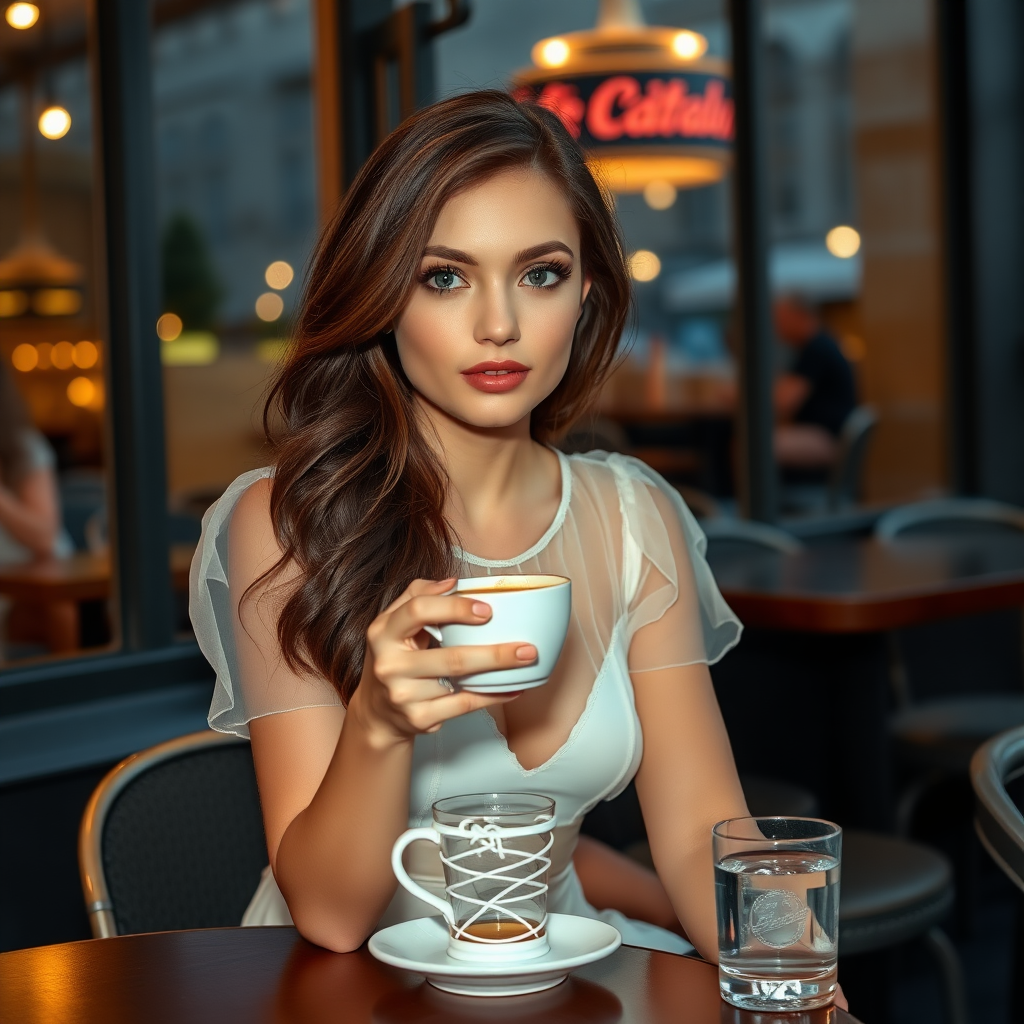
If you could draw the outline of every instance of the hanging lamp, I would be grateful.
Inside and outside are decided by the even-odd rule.
[[[531,49],[534,66],[517,72],[511,87],[516,98],[531,99],[556,113],[584,148],[595,172],[613,192],[637,192],[654,182],[665,182],[680,189],[711,184],[721,179],[730,165],[733,133],[733,105],[729,64],[720,59],[706,56],[707,39],[692,30],[645,25],[636,0],[602,0],[596,28],[541,40]]]
[[[35,126],[33,122],[33,85],[31,77],[26,77],[22,84],[23,120],[22,143],[22,225],[18,243],[0,261],[0,320],[34,316],[44,318],[74,316],[81,311],[83,304],[83,270],[81,266],[58,253],[46,238],[41,223],[35,150]]]

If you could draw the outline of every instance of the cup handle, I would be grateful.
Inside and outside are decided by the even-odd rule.
[[[423,629],[439,643],[442,643],[442,637],[440,629],[436,626],[430,625],[424,625]]]
[[[439,909],[446,920],[453,928],[455,924],[453,910],[447,902],[415,883],[408,874],[402,862],[402,856],[405,849],[409,844],[417,840],[428,840],[440,846],[441,837],[437,831],[431,827],[423,827],[408,830],[400,836],[394,845],[391,860],[393,871],[400,884],[418,898]]]

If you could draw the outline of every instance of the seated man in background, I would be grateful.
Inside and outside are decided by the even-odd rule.
[[[776,300],[773,311],[776,334],[781,341],[797,353],[789,370],[778,378],[775,387],[775,405],[778,422],[774,434],[775,457],[780,468],[804,473],[828,470],[838,457],[838,440],[843,424],[857,404],[856,387],[853,371],[834,338],[827,332],[813,307],[802,298],[794,295],[783,295]]]

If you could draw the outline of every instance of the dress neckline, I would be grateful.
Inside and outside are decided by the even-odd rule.
[[[568,457],[558,449],[552,449],[558,458],[561,476],[561,496],[559,506],[552,522],[540,538],[526,551],[509,559],[493,560],[474,555],[457,546],[453,549],[455,556],[464,562],[477,566],[489,568],[509,568],[520,564],[540,553],[560,530],[566,518],[571,496],[571,470]]]

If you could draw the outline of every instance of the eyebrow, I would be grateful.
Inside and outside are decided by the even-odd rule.
[[[551,252],[560,251],[568,255],[571,259],[576,259],[572,249],[566,244],[557,240],[551,240],[525,249],[515,254],[513,262],[517,265],[528,262],[538,257]],[[469,254],[461,250],[439,245],[425,247],[423,255],[438,257],[476,267],[479,263]]]

